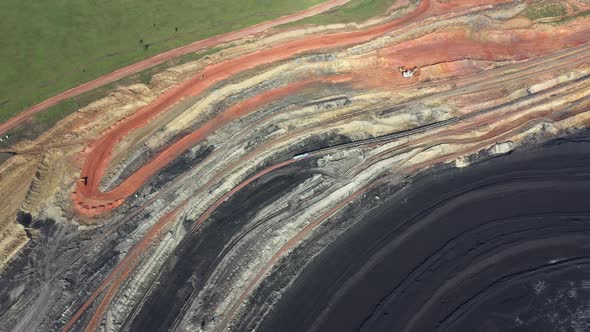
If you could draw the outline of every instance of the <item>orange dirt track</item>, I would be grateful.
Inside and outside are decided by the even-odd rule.
[[[564,48],[580,45],[588,41],[588,37],[590,33],[590,28],[579,31],[562,30],[557,33],[525,30],[521,31],[491,31],[482,33],[477,36],[467,36],[466,32],[462,30],[434,33],[384,49],[381,54],[394,64],[407,63],[407,67],[430,65],[436,63],[468,59],[475,60],[522,60],[533,56],[540,55]]]
[[[226,111],[191,134],[184,137],[168,147],[112,191],[103,193],[98,190],[99,184],[110,161],[112,148],[130,132],[143,126],[184,98],[198,95],[213,85],[236,74],[263,64],[279,61],[304,52],[321,49],[328,45],[333,48],[359,43],[383,34],[392,29],[419,17],[427,12],[442,13],[449,9],[453,9],[468,2],[455,2],[452,7],[447,4],[436,3],[432,6],[429,1],[424,1],[417,10],[402,18],[361,31],[329,34],[288,42],[275,47],[211,65],[193,78],[164,94],[151,104],[141,109],[116,125],[102,137],[93,142],[86,150],[88,156],[81,171],[81,177],[87,177],[86,185],[80,180],[73,195],[77,211],[84,215],[91,217],[110,210],[120,205],[152,176],[172,160],[222,126],[245,114],[259,106],[299,89],[313,81],[307,80],[261,94],[235,106]],[[491,32],[474,40],[461,31],[436,33],[380,51],[391,67],[407,64],[420,66],[463,59],[467,55],[472,59],[501,60],[508,59],[519,60],[534,55],[542,54],[559,48],[584,43],[589,32],[585,29],[574,33],[568,32],[553,35],[543,32]],[[484,42],[487,38],[492,42]]]
[[[342,82],[350,80],[351,75],[341,75],[318,79],[310,79],[298,82],[263,93],[237,104],[206,123],[197,130],[175,142],[162,151],[153,159],[138,170],[114,190],[107,193],[96,192],[91,196],[92,206],[87,205],[90,200],[76,202],[79,211],[86,215],[95,215],[102,212],[110,207],[115,207],[124,201],[120,198],[128,197],[138,189],[138,184],[145,184],[155,173],[188,149],[204,139],[216,130],[230,122],[255,110],[260,106],[281,98],[305,86],[318,82]],[[90,177],[87,185],[79,182],[77,194],[88,195],[88,190],[91,186]]]
[[[0,135],[16,127],[36,114],[61,102],[113,82],[181,56],[242,38],[262,32],[276,26],[300,20],[308,17],[313,16],[349,2],[351,0],[331,0],[327,2],[293,14],[287,15],[240,30],[215,36],[202,40],[162,53],[150,58],[117,70],[94,80],[80,85],[76,87],[63,92],[44,101],[22,112],[0,125]]]

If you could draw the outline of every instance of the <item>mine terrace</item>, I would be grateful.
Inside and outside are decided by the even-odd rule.
[[[2,256],[0,330],[27,331],[250,331],[331,330],[460,331],[486,320],[492,328],[508,328],[502,322],[480,317],[497,294],[521,282],[536,285],[542,275],[582,297],[584,290],[573,286],[590,276],[586,246],[590,230],[586,203],[578,199],[590,192],[590,151],[586,131],[590,123],[590,21],[588,1],[451,0],[393,1],[383,13],[357,22],[297,25],[297,21],[334,11],[353,2],[343,0],[327,2],[259,24],[206,39],[149,58],[66,91],[24,111],[0,125],[0,133],[4,138],[52,105],[178,57],[204,50],[215,50],[206,56],[162,70],[145,83],[118,86],[106,95],[71,113],[35,138],[1,145],[0,184],[0,219]],[[581,320],[580,316],[545,323],[541,310],[519,316],[524,325],[557,329]],[[555,260],[536,264],[535,252]],[[506,270],[497,269],[490,261],[505,261]],[[560,10],[554,17],[546,13],[557,3]],[[461,284],[472,286],[470,294],[461,292]],[[369,271],[379,271],[388,284]],[[517,268],[516,257],[527,263]]]

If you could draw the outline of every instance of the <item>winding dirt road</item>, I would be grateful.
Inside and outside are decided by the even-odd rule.
[[[184,137],[167,148],[114,189],[108,192],[100,192],[99,184],[110,161],[112,148],[130,132],[145,125],[186,97],[198,95],[214,84],[229,78],[234,75],[261,65],[286,59],[294,55],[324,48],[327,44],[331,48],[353,45],[376,37],[425,14],[443,14],[448,10],[460,8],[461,2],[455,2],[452,6],[437,4],[433,5],[428,1],[423,1],[417,10],[399,19],[360,31],[329,34],[284,43],[270,49],[263,50],[208,66],[199,74],[161,96],[155,101],[122,121],[87,148],[88,156],[82,169],[81,177],[88,180],[78,182],[76,190],[73,195],[77,211],[84,215],[91,217],[120,206],[125,200],[143,185],[161,168],[192,146],[224,125],[246,114],[246,109],[252,109],[287,93],[296,91],[312,81],[293,84],[290,88],[282,88],[262,94],[226,111],[191,134]],[[485,37],[495,41],[491,43],[481,39],[475,40],[466,36],[464,32],[444,32],[431,34],[421,38],[382,50],[381,55],[388,62],[388,67],[395,68],[400,65],[409,64],[421,66],[458,60],[463,58],[491,60],[519,60],[549,52],[553,50],[573,45],[578,45],[586,41],[589,30],[585,30],[557,34],[522,32],[501,33],[492,31]],[[389,84],[394,84],[402,79],[391,69]],[[466,7],[471,7],[474,3],[469,3]]]
[[[208,66],[202,72],[175,88],[165,93],[149,105],[141,109],[122,121],[100,138],[91,144],[87,149],[88,154],[81,172],[81,177],[88,180],[78,182],[74,197],[77,209],[81,213],[88,216],[94,216],[102,212],[121,205],[126,198],[145,183],[146,177],[137,175],[138,182],[125,181],[125,186],[120,186],[107,193],[100,193],[99,185],[110,160],[113,146],[126,136],[130,132],[147,124],[159,114],[169,109],[184,98],[197,95],[213,85],[236,74],[256,67],[260,65],[283,60],[295,55],[328,47],[333,48],[354,44],[369,40],[380,35],[394,28],[417,18],[424,14],[430,6],[430,1],[423,1],[417,10],[408,15],[396,20],[361,31],[327,34],[284,43],[273,48],[263,50]],[[156,170],[150,170],[144,167],[144,172],[153,174]]]

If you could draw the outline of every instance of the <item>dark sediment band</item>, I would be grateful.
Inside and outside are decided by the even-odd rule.
[[[573,138],[556,140],[542,146],[487,160],[464,169],[438,169],[415,177],[413,182],[385,198],[383,192],[373,192],[387,202],[333,243],[306,268],[262,322],[262,331],[297,331],[313,329],[320,331],[382,330],[395,331],[502,331],[513,328],[530,331],[588,328],[590,292],[590,142],[585,135]],[[273,283],[266,283],[265,288],[273,287]],[[344,218],[355,218],[348,213]]]

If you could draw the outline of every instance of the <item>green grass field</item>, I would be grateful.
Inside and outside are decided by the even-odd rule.
[[[12,48],[0,48],[0,63],[4,72],[11,76],[0,76],[0,123],[23,109],[71,87],[98,77],[115,69],[167,50],[213,35],[235,30],[309,7],[328,0],[308,0],[287,4],[287,0],[220,0],[216,2],[244,9],[239,16],[228,12],[222,13],[219,6],[211,8],[201,4],[214,2],[209,0],[181,8],[193,8],[196,14],[155,6],[155,0],[148,0],[145,5],[135,0],[128,0],[128,4],[112,7],[97,3],[96,8],[101,10],[90,16],[91,0],[80,0],[75,10],[95,24],[83,24],[82,20],[61,16],[63,21],[57,25],[63,31],[69,30],[81,44],[73,44],[62,32],[42,30],[53,24],[59,17],[45,17],[39,7],[35,12],[24,7],[44,6],[49,14],[58,10],[52,6],[27,4],[16,10],[16,0],[5,0],[13,4],[0,3],[0,9],[12,7],[13,16],[7,21],[0,22],[0,26],[16,26],[17,16],[34,27],[40,35],[52,36],[52,42],[44,38],[35,38],[24,26],[20,27],[21,39],[16,38],[18,34],[3,37]],[[23,139],[34,139],[68,115],[80,108],[107,95],[117,85],[127,85],[139,82],[148,83],[152,75],[168,68],[214,53],[220,49],[210,49],[202,52],[186,55],[104,86],[53,106],[34,116],[32,120],[8,132],[10,138],[0,142],[0,147],[8,147]],[[352,0],[347,4],[319,15],[285,25],[320,24],[361,21],[385,12],[397,0]],[[122,15],[122,11],[134,7],[133,14],[142,9],[144,16],[132,15],[134,22]],[[117,23],[118,28],[96,25],[100,21]],[[271,9],[264,12],[255,11],[265,5]],[[186,21],[165,19],[176,15]],[[179,0],[170,0],[176,5],[189,2]],[[126,32],[114,37],[114,30]],[[19,52],[33,55],[18,57]],[[193,16],[204,20],[186,20]],[[0,154],[0,163],[8,156]],[[59,44],[64,46],[60,48],[47,46]],[[107,51],[116,49],[123,50],[119,52]],[[143,47],[150,43],[148,50]],[[220,14],[214,18],[208,16]],[[415,3],[419,0],[410,0]]]
[[[527,8],[524,15],[531,20],[535,20],[545,18],[549,18],[558,17],[562,16],[566,14],[566,10],[563,6],[559,1],[541,1],[540,3],[535,3]]]
[[[77,110],[95,101],[105,97],[114,89],[118,86],[126,86],[137,83],[148,84],[153,75],[161,72],[168,68],[174,67],[184,63],[190,62],[220,51],[222,48],[211,48],[195,53],[191,53],[174,59],[150,68],[112,83],[100,87],[62,102],[46,109],[33,116],[31,120],[7,132],[8,139],[4,138],[0,143],[0,148],[6,148],[24,139],[33,140],[37,138],[43,133],[54,126],[56,123]]]
[[[58,93],[145,58],[207,37],[242,28],[319,4],[326,0],[138,0],[67,0],[37,1],[3,0],[0,4],[0,10],[3,14],[0,23],[0,71],[0,123],[22,110]]]
[[[310,24],[321,25],[339,23],[360,22],[375,16],[384,14],[386,10],[394,4],[398,0],[351,0],[350,2],[342,6],[333,9],[327,12],[298,21],[286,24],[283,26],[296,26],[304,24]]]
[[[305,24],[314,24],[318,25],[327,24],[338,23],[359,22],[384,13],[392,5],[397,1],[395,0],[351,0],[350,2],[342,6],[333,9],[325,13],[306,18],[299,21],[285,24],[286,27],[295,26]]]

